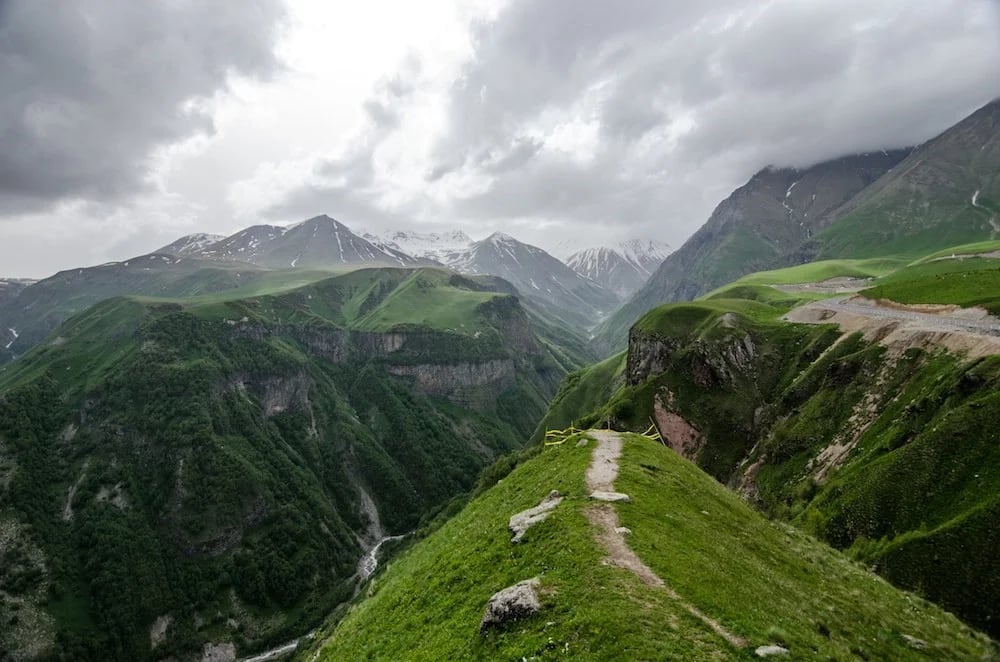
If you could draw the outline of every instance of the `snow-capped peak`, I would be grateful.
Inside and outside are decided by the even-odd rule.
[[[225,238],[224,235],[201,233],[193,233],[182,237],[154,252],[159,253],[180,256],[187,256],[202,250],[202,249]]]
[[[649,239],[631,239],[610,246],[585,248],[577,251],[565,259],[565,263],[579,273],[615,292],[623,301],[641,286],[658,267],[671,251],[667,244]]]
[[[502,243],[507,243],[516,242],[516,240],[511,236],[505,233],[497,231],[493,233],[485,240],[493,244]]]
[[[432,259],[440,261],[445,255],[467,248],[472,242],[471,238],[461,230],[421,233],[421,232],[397,230],[380,233],[376,233],[368,231],[361,234],[364,239],[380,247],[403,252],[416,257]]]

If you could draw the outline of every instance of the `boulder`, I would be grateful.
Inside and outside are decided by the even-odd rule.
[[[480,634],[485,634],[491,629],[501,629],[511,622],[529,617],[537,613],[541,607],[537,591],[540,579],[536,577],[515,584],[496,593],[491,597],[488,603],[480,625]]]
[[[758,647],[755,651],[755,654],[759,657],[780,656],[789,655],[791,651],[779,645],[767,645]]]
[[[622,502],[626,503],[630,501],[628,495],[622,493],[605,491],[594,491],[590,496],[591,499],[606,502]]]

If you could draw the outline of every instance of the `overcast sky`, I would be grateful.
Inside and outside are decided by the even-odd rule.
[[[60,269],[131,257],[194,231],[228,233],[258,222],[285,224],[325,212],[356,229],[464,230],[476,238],[498,229],[547,248],[567,239],[595,244],[632,237],[656,238],[678,247],[706,218],[717,203],[766,164],[803,166],[848,153],[920,143],[1000,95],[1000,0],[804,0],[691,2],[687,0],[370,0],[345,4],[316,0],[73,0],[0,0],[0,276],[44,276]]]

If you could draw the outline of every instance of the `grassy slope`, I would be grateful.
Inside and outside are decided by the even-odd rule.
[[[551,402],[544,419],[540,422],[535,434],[535,439],[540,439],[546,430],[563,429],[573,424],[582,412],[590,412],[607,402],[618,388],[623,384],[626,355],[624,351],[605,360],[572,373],[565,378],[558,392]]]
[[[995,451],[998,407],[993,403],[1000,388],[1000,360],[986,360],[970,365],[953,358],[915,350],[888,365],[882,348],[852,337],[825,355],[821,354],[841,334],[831,327],[786,324],[778,320],[784,302],[712,300],[667,305],[650,312],[634,329],[647,340],[664,342],[670,355],[661,372],[647,381],[620,389],[601,406],[570,388],[559,397],[589,407],[561,412],[561,417],[583,426],[611,422],[622,429],[642,430],[648,427],[654,396],[666,389],[675,397],[675,408],[710,440],[698,458],[699,464],[724,483],[737,478],[737,465],[745,457],[764,460],[755,480],[759,504],[770,514],[793,520],[880,568],[881,572],[904,586],[919,590],[985,628],[995,619],[994,601],[989,596],[1000,590],[1000,570],[990,549],[998,544],[988,525],[1000,507],[1000,487],[993,482],[1000,460]],[[983,302],[963,288],[951,289],[955,279],[963,283],[985,281],[993,272],[985,259],[925,263],[886,277],[887,287],[929,292],[924,300],[941,301],[943,292],[955,292],[955,302]],[[821,450],[859,423],[855,413],[870,392],[884,395],[845,467],[823,486],[816,486],[809,466]],[[742,365],[732,362],[744,335],[753,339],[756,357]]]
[[[752,657],[752,652],[734,650],[660,590],[648,587],[627,571],[601,563],[603,553],[582,510],[588,506],[583,478],[593,447],[577,448],[572,439],[525,463],[377,575],[365,599],[356,605],[341,623],[319,636],[321,659],[556,659],[569,655],[577,659],[689,659]],[[631,495],[631,503],[617,506],[623,524],[635,532],[627,539],[643,560],[686,599],[755,645],[783,642],[796,656],[847,659],[863,655],[871,659],[925,659],[925,655],[906,647],[903,633],[929,641],[933,657],[978,658],[990,651],[990,643],[932,605],[901,592],[825,546],[790,528],[770,523],[684,459],[644,438],[629,436],[615,487]],[[535,575],[542,578],[544,610],[539,616],[483,638],[476,629],[490,594],[504,587]],[[532,528],[520,544],[512,546],[506,526],[509,516],[535,504],[552,488],[567,496],[548,520]]]
[[[1000,314],[1000,259],[978,258],[944,259],[932,261],[924,261],[899,270],[876,281],[875,286],[862,292],[863,296],[875,299],[887,299],[902,303],[926,303],[955,304],[964,307],[981,306],[995,314]]]

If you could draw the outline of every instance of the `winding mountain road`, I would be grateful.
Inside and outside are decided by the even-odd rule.
[[[962,308],[951,305],[907,305],[890,302],[869,300],[859,296],[819,300],[796,308],[785,315],[784,320],[798,323],[838,325],[846,338],[851,333],[862,332],[865,338],[900,352],[913,348],[940,348],[972,359],[1000,354],[1000,319],[979,308]]]
[[[905,305],[890,306],[860,297],[837,297],[808,304],[805,308],[824,309],[872,318],[897,321],[918,326],[935,331],[955,331],[976,333],[984,335],[1000,336],[1000,319],[977,312],[978,309],[961,309],[954,307],[942,307],[941,312],[924,312]]]

